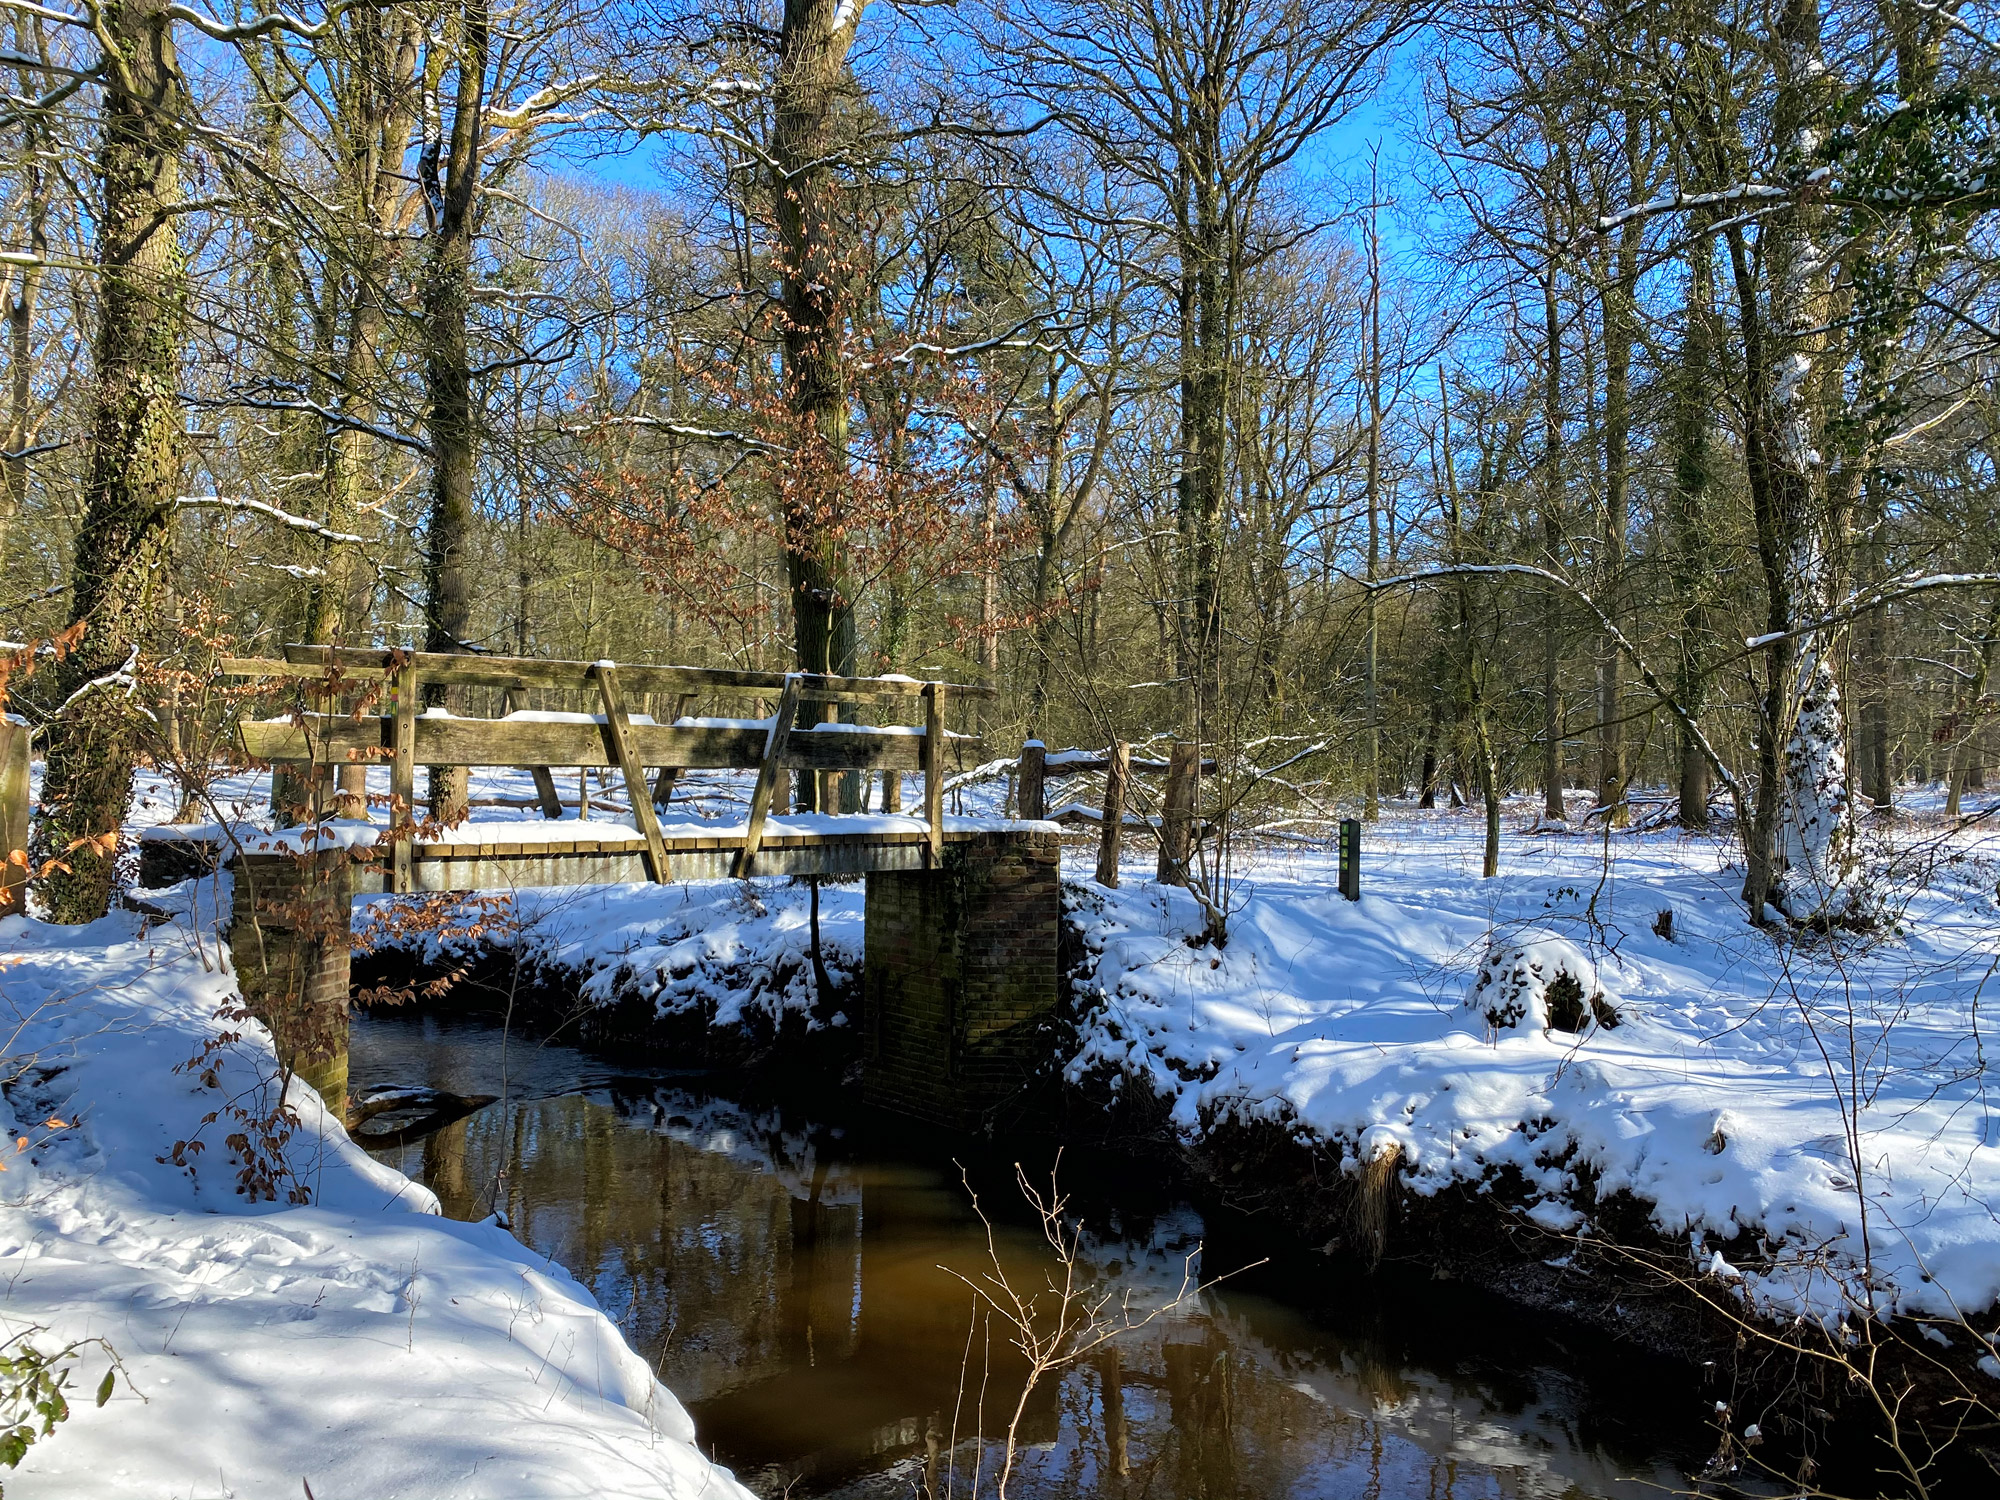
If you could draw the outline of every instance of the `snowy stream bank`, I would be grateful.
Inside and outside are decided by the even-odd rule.
[[[1686,1249],[1688,1274],[1714,1278],[1763,1313],[1840,1319],[1869,1278],[1881,1312],[1950,1322],[1992,1309],[2000,1295],[2000,1123],[1979,1044],[1981,987],[2000,938],[1991,861],[1976,846],[1948,847],[1901,896],[1900,923],[1865,945],[1782,944],[1746,925],[1720,845],[1669,833],[1621,835],[1611,845],[1613,880],[1600,888],[1605,848],[1590,837],[1510,838],[1502,879],[1478,879],[1475,826],[1467,819],[1402,812],[1371,833],[1365,899],[1339,900],[1332,856],[1314,848],[1260,850],[1242,863],[1226,947],[1203,946],[1196,902],[1131,870],[1115,893],[1072,872],[1064,898],[1084,959],[1071,976],[1079,1027],[1065,1073],[1072,1085],[1149,1095],[1175,1140],[1197,1147],[1223,1125],[1273,1125],[1347,1175],[1393,1151],[1403,1192],[1425,1200],[1449,1188],[1491,1194],[1502,1213],[1559,1241],[1605,1231],[1599,1211],[1613,1199],[1638,1204],[1661,1242]],[[770,881],[521,893],[513,941],[533,964],[569,975],[593,1005],[625,1004],[767,1035],[788,1016],[802,1032],[850,1025],[841,1003],[816,1003],[804,889]],[[862,891],[858,883],[821,890],[822,948],[835,985],[847,987],[860,968]]]
[[[0,1183],[0,1330],[51,1351],[86,1339],[72,1382],[75,1411],[5,1479],[10,1498],[301,1495],[441,1500],[449,1496],[727,1497],[746,1493],[696,1451],[687,1414],[565,1270],[522,1247],[499,1225],[445,1220],[429,1191],[366,1157],[307,1090],[294,1099],[299,1118],[272,1201],[253,1203],[238,1193],[231,1105],[257,1112],[276,1063],[260,1026],[217,1048],[233,986],[209,924],[186,920],[194,884],[175,888],[180,919],[163,925],[123,912],[74,930],[12,918],[0,923],[0,1014],[12,1036],[4,1125],[28,1147],[7,1153]],[[121,1372],[102,1410],[87,1399],[107,1367],[106,1346]],[[177,1141],[202,1141],[191,1172],[169,1161]],[[175,1067],[209,1048],[214,1082]]]

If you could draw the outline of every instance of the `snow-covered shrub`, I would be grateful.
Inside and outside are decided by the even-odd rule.
[[[1565,939],[1546,933],[1530,933],[1516,938],[1492,940],[1466,1004],[1480,1012],[1491,1031],[1513,1030],[1526,1021],[1533,1029],[1584,1032],[1594,1023],[1609,1029],[1620,1020],[1603,991],[1595,964],[1580,948]]]

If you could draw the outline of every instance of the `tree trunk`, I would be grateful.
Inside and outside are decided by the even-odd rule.
[[[1888,607],[1878,605],[1857,622],[1853,668],[1862,695],[1859,749],[1861,790],[1885,819],[1894,814],[1891,756],[1890,697],[1893,687],[1888,642]],[[1888,578],[1888,531],[1887,510],[1876,473],[1872,469],[1863,479],[1864,531],[1861,549],[1861,585],[1879,588]]]
[[[1211,100],[1190,101],[1186,132],[1180,144],[1181,199],[1178,209],[1181,469],[1177,485],[1177,519],[1181,564],[1181,657],[1176,675],[1183,679],[1184,731],[1193,739],[1212,739],[1222,625],[1222,509],[1226,491],[1226,409],[1231,351],[1233,256],[1224,219],[1223,188],[1218,179],[1221,122],[1213,117]]]
[[[156,592],[167,576],[171,510],[181,477],[182,415],[177,382],[186,329],[186,268],[178,238],[179,156],[184,140],[185,95],[165,0],[128,0],[100,8],[101,35],[120,60],[105,70],[98,171],[103,199],[98,225],[96,366],[86,408],[90,450],[72,574],[72,623],[83,627],[82,642],[53,669],[61,710],[49,724],[36,855],[63,863],[42,879],[40,893],[54,921],[92,921],[108,908],[117,838],[130,794],[140,723],[120,674],[131,671],[154,624]]]
[[[806,672],[852,674],[857,658],[854,588],[843,522],[847,486],[849,401],[842,356],[843,293],[847,256],[837,233],[838,185],[830,167],[838,94],[865,1],[836,7],[835,0],[784,0],[770,146],[776,212],[786,395],[797,453],[782,487],[784,544],[798,668]],[[815,777],[799,778],[800,806],[816,805]]]
[[[1371,586],[1380,575],[1381,552],[1380,497],[1383,356],[1381,326],[1381,285],[1379,241],[1372,209],[1367,236],[1369,289],[1368,404],[1364,488],[1368,537],[1366,575]],[[1363,820],[1378,821],[1380,814],[1381,748],[1379,670],[1379,621],[1377,595],[1371,587],[1366,597],[1364,683],[1365,735],[1363,754],[1364,795]]]
[[[387,324],[386,283],[391,272],[390,237],[402,180],[398,171],[413,133],[418,29],[411,14],[366,7],[343,16],[339,36],[348,77],[334,96],[341,115],[345,199],[359,225],[343,257],[332,260],[321,296],[322,316],[339,345],[328,357],[336,372],[328,405],[335,413],[320,422],[321,521],[331,533],[356,535],[377,462],[376,443],[363,429],[378,418],[376,391]],[[373,588],[358,544],[319,538],[318,577],[310,594],[304,639],[314,644],[365,643],[373,637],[368,618]],[[366,819],[366,764],[339,766],[337,816]]]
[[[13,552],[10,547],[11,524],[26,504],[29,475],[27,449],[33,429],[34,317],[44,267],[38,263],[21,266],[10,280],[11,294],[6,300],[10,380],[5,433],[6,456],[0,470],[0,583]],[[49,196],[44,156],[48,132],[40,120],[32,115],[23,117],[20,155],[16,169],[26,222],[28,253],[39,261],[48,253],[47,227]],[[37,57],[47,52],[39,18],[16,16],[17,47],[24,56]],[[37,91],[26,68],[18,73],[21,96],[32,98]]]
[[[432,217],[432,244],[423,287],[425,375],[433,480],[426,541],[425,649],[440,652],[464,650],[471,617],[476,429],[468,332],[476,203],[483,132],[483,97],[489,45],[489,12],[484,0],[470,0],[458,10],[457,79],[447,157],[440,177],[437,139],[428,143],[420,169]],[[430,767],[430,816],[448,825],[462,821],[468,811],[465,767]],[[426,687],[426,705],[437,706],[447,701],[444,687]]]
[[[1672,540],[1671,577],[1680,608],[1676,670],[1676,696],[1691,718],[1699,719],[1704,709],[1709,597],[1713,583],[1709,555],[1714,542],[1707,508],[1711,476],[1709,430],[1715,363],[1711,353],[1713,278],[1711,240],[1699,224],[1689,247],[1689,283],[1680,354],[1673,387],[1672,430],[1674,473],[1670,534]],[[1685,727],[1679,726],[1678,822],[1689,830],[1707,829],[1712,773],[1708,761]]]
[[[1966,727],[1952,747],[1948,761],[1946,815],[1954,820],[1960,816],[1962,797],[1965,790],[1984,790],[1984,773],[1981,743],[1984,727],[1981,708],[2000,647],[2000,598],[1996,598],[1984,626],[1974,672],[1966,690],[1966,710],[1962,718]]]
[[[1543,537],[1542,566],[1559,571],[1562,546],[1563,474],[1562,346],[1559,302],[1554,269],[1550,267],[1543,279],[1544,314],[1543,451],[1539,506]],[[1560,688],[1560,642],[1561,602],[1552,589],[1546,593],[1543,615],[1543,728],[1545,819],[1554,822],[1565,821]]]
[[[1823,410],[1831,374],[1821,367],[1830,308],[1830,261],[1817,239],[1826,210],[1802,201],[1773,212],[1764,226],[1761,257],[1768,282],[1768,319],[1758,317],[1756,278],[1738,230],[1729,239],[1745,319],[1746,381],[1746,457],[1768,604],[1766,630],[1791,633],[1825,614],[1835,593],[1824,453]],[[1842,705],[1833,670],[1835,632],[1812,631],[1768,647],[1758,735],[1760,776],[1744,893],[1754,921],[1771,901],[1797,921],[1829,921],[1851,916],[1857,894]],[[1821,58],[1818,0],[1786,0],[1777,28],[1779,84],[1773,130],[1802,163],[1811,160],[1826,119],[1831,79]]]
[[[1606,380],[1604,418],[1605,491],[1602,536],[1602,605],[1614,628],[1621,625],[1626,612],[1626,535],[1629,524],[1630,373],[1633,341],[1632,315],[1638,272],[1639,224],[1635,219],[1620,231],[1603,306]],[[1601,643],[1599,722],[1598,800],[1612,826],[1623,827],[1630,820],[1626,800],[1629,775],[1627,741],[1622,720],[1622,657],[1608,631]],[[1641,201],[1645,190],[1645,175],[1638,147],[1638,115],[1628,110],[1625,125],[1631,201]]]

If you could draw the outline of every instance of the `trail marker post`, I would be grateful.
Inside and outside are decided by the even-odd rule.
[[[1361,822],[1355,819],[1343,819],[1339,825],[1338,848],[1338,888],[1341,895],[1350,902],[1360,900]]]

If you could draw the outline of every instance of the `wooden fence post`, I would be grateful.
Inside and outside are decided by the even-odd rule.
[[[0,715],[0,916],[24,914],[28,882],[27,848],[29,843],[30,727]]]
[[[1046,748],[1040,739],[1030,739],[1024,743],[1020,754],[1017,799],[1017,816],[1023,820],[1043,820],[1046,816]]]
[[[923,802],[927,836],[927,868],[936,869],[942,866],[943,832],[942,790],[945,777],[944,744],[946,736],[944,708],[945,684],[934,682],[924,685],[925,728],[923,758]]]
[[[1107,774],[1100,845],[1096,874],[1097,883],[1113,889],[1118,887],[1118,869],[1130,766],[1130,744],[1125,742],[1115,742],[1107,759]]]
[[[1190,835],[1195,805],[1199,764],[1199,746],[1188,743],[1176,743],[1171,750],[1163,804],[1156,878],[1162,884],[1186,885],[1190,850]]]

